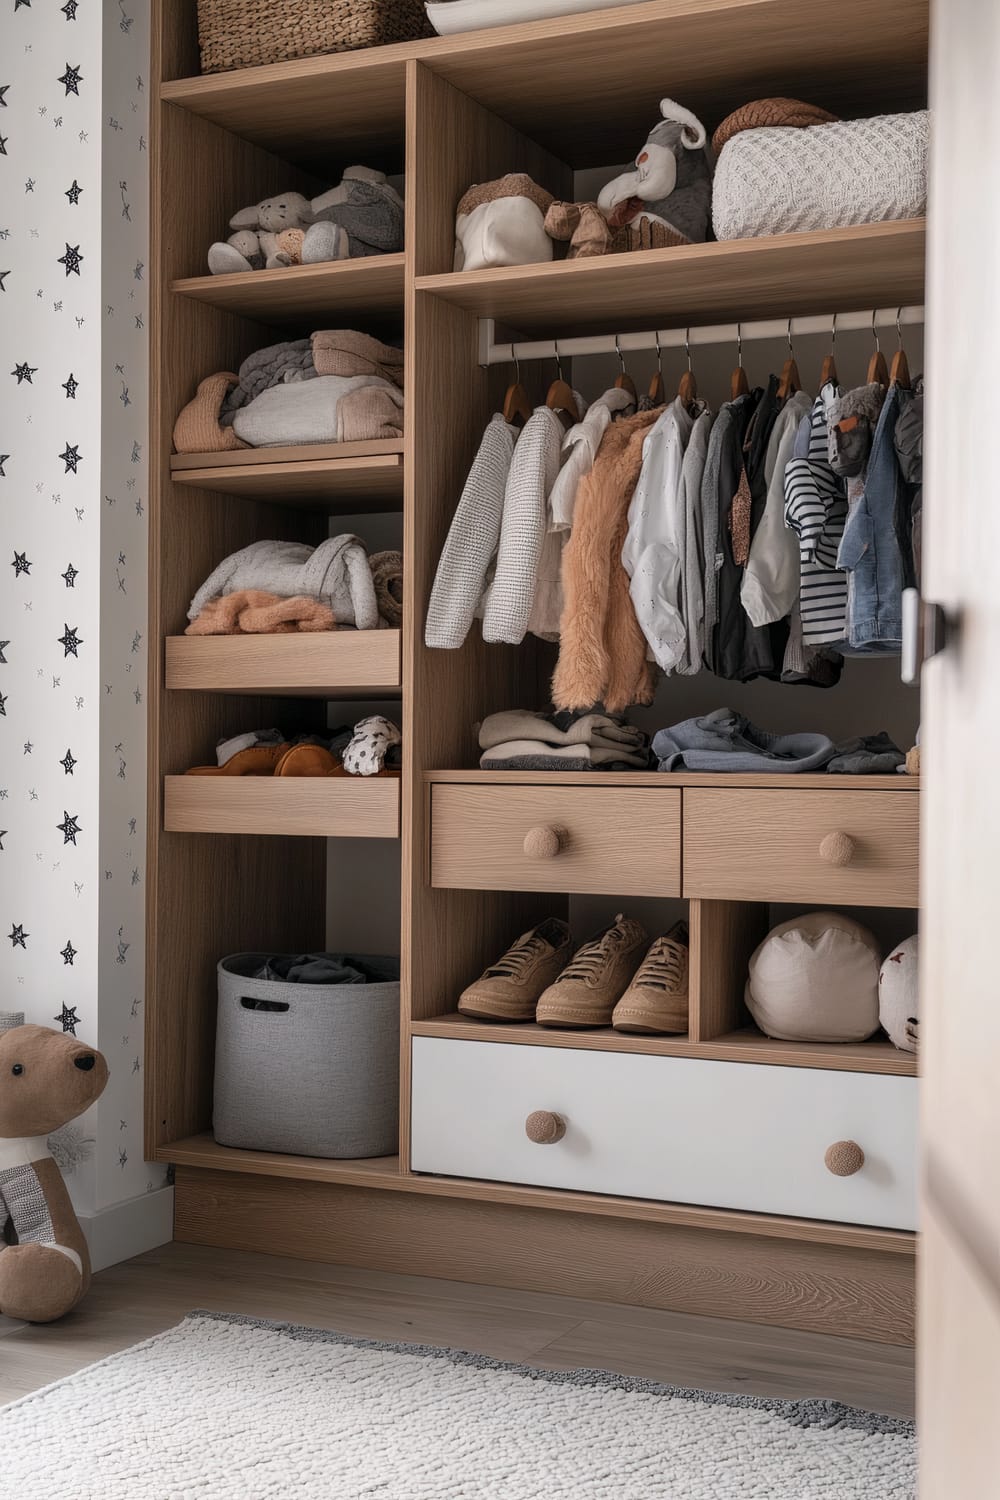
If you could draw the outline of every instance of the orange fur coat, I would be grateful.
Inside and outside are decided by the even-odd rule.
[[[609,712],[621,712],[631,705],[652,703],[654,692],[652,672],[647,659],[647,643],[637,622],[621,557],[627,530],[629,505],[639,476],[645,434],[662,412],[656,409],[611,423],[604,434],[592,471],[579,482],[572,532],[563,555],[562,570],[564,597],[559,656],[552,683],[553,702],[558,709],[583,709],[602,701]]]

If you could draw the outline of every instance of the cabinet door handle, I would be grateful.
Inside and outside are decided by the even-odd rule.
[[[565,846],[568,836],[566,830],[554,825],[540,825],[530,829],[525,836],[523,843],[523,849],[526,856],[538,859],[549,859],[557,857]]]
[[[851,1140],[842,1140],[832,1144],[827,1148],[824,1159],[826,1167],[832,1174],[842,1177],[852,1176],[861,1170],[865,1162],[865,1153],[859,1144]]]
[[[835,867],[845,867],[851,863],[856,849],[855,840],[849,835],[842,831],[835,831],[826,835],[821,842],[819,848],[819,853],[822,860]]]
[[[901,680],[909,686],[919,683],[923,663],[953,644],[957,637],[958,620],[939,604],[923,599],[917,588],[907,588],[902,592],[902,625]]]
[[[566,1132],[566,1122],[556,1113],[545,1110],[537,1110],[529,1114],[525,1122],[525,1132],[529,1140],[536,1144],[544,1145],[553,1144],[562,1139]]]

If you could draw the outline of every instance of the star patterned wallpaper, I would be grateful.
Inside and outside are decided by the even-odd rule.
[[[0,1007],[97,1043],[108,1057],[112,1075],[105,1096],[82,1127],[94,1147],[69,1180],[77,1208],[89,1214],[162,1185],[164,1170],[144,1164],[142,1152],[146,629],[147,260],[149,0],[0,0],[0,899]]]

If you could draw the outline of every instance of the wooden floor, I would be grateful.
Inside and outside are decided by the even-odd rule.
[[[101,1273],[82,1307],[61,1323],[39,1328],[0,1321],[0,1404],[6,1403],[175,1324],[193,1308],[224,1310],[334,1329],[353,1335],[457,1347],[544,1368],[596,1367],[684,1386],[794,1398],[827,1397],[886,1413],[913,1416],[913,1353],[911,1349],[673,1313],[317,1264],[282,1258],[172,1244]]]

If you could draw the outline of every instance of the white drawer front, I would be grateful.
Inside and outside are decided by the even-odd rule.
[[[537,1046],[418,1037],[413,1039],[412,1166],[415,1171],[906,1229],[916,1228],[917,1083],[911,1078]],[[827,1147],[846,1139],[864,1150],[864,1165],[853,1176],[837,1177],[824,1164]],[[535,1145],[524,1132],[528,1115],[549,1110],[565,1121],[565,1135],[553,1144]]]

